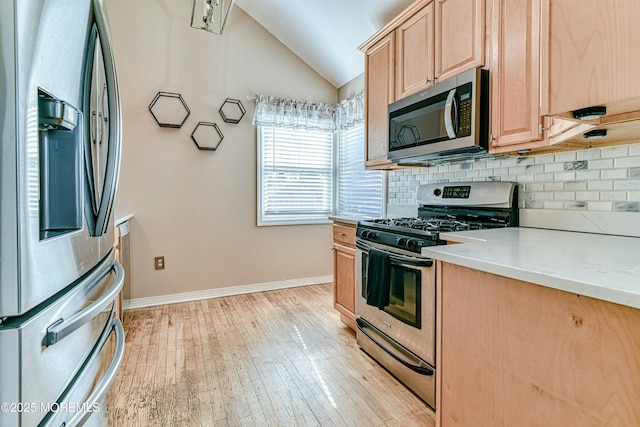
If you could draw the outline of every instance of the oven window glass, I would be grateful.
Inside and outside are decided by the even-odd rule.
[[[384,311],[398,320],[417,328],[421,329],[421,285],[422,275],[420,269],[398,264],[391,262],[389,305],[384,308]],[[366,253],[362,253],[362,298],[366,299],[368,276],[367,278],[368,262],[368,257]]]

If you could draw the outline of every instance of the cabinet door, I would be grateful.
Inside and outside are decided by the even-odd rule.
[[[545,426],[554,427],[577,426],[640,426],[640,355],[640,310],[442,262],[438,284],[439,342],[437,355],[439,390],[436,412],[441,426]]]
[[[396,29],[396,100],[432,85],[434,81],[434,55],[433,51],[434,35],[434,5],[430,3]]]
[[[492,87],[492,151],[496,152],[513,150],[517,150],[519,144],[539,141],[542,137],[540,128],[543,99],[541,97],[541,64],[547,64],[541,57],[541,53],[548,50],[542,49],[541,24],[541,3],[549,0],[527,0],[521,1],[493,0],[493,31],[492,44],[493,48]],[[532,149],[532,143],[520,148]],[[533,146],[546,144],[543,140]]]
[[[551,0],[550,15],[550,114],[562,113],[585,107],[610,103],[640,94],[640,80],[637,75],[640,68],[640,27],[637,22],[640,15],[640,2],[636,0],[601,1],[597,0]],[[626,111],[607,111],[613,114]],[[633,108],[637,110],[637,102]]]
[[[453,76],[463,71],[484,65],[485,0],[434,0],[435,4],[435,73],[438,80],[443,80]]]
[[[390,33],[368,50],[365,54],[365,92],[366,114],[366,167],[373,168],[385,168],[394,164],[387,159],[388,145],[388,106],[394,99],[394,33]]]
[[[356,252],[355,249],[337,244],[333,244],[334,254],[334,308],[340,312],[341,320],[355,330],[355,256]]]

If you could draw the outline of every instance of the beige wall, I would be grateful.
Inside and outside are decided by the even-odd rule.
[[[352,97],[356,95],[364,90],[364,73],[356,77],[338,89],[338,99],[341,100],[346,99]],[[363,62],[364,64],[364,57]]]
[[[131,298],[137,298],[327,275],[331,274],[331,225],[256,227],[256,131],[251,122],[254,104],[245,97],[256,94],[273,95],[333,103],[337,102],[337,90],[294,55],[239,8],[234,8],[224,34],[220,36],[190,28],[191,1],[159,0],[106,0],[111,26],[123,108],[123,144],[122,167],[115,216],[133,212],[131,243]],[[189,106],[191,114],[182,129],[159,128],[146,108],[158,91],[180,92]],[[189,137],[198,121],[217,121],[225,137],[217,151],[199,151]],[[227,97],[241,99],[248,112],[238,125],[224,124],[217,110]],[[153,257],[166,256],[166,270],[153,270]]]

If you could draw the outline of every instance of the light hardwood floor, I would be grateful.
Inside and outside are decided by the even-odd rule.
[[[125,312],[126,350],[122,367],[108,395],[109,426],[378,426],[434,426],[434,412],[357,346],[354,333],[339,321],[338,312],[332,308],[332,283],[131,310]]]

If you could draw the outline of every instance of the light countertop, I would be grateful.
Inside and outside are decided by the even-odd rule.
[[[346,216],[331,216],[328,218],[332,221],[336,222],[340,222],[352,225],[356,225],[360,221],[369,220],[372,218],[368,217],[364,217]]]
[[[439,233],[442,239],[461,243],[422,248],[422,255],[439,260],[503,276],[636,308],[640,308],[640,238],[520,227],[504,228],[461,232]]]
[[[117,226],[122,224],[128,221],[134,217],[134,213],[129,213],[125,214],[119,215],[117,213],[114,221],[114,225]]]

